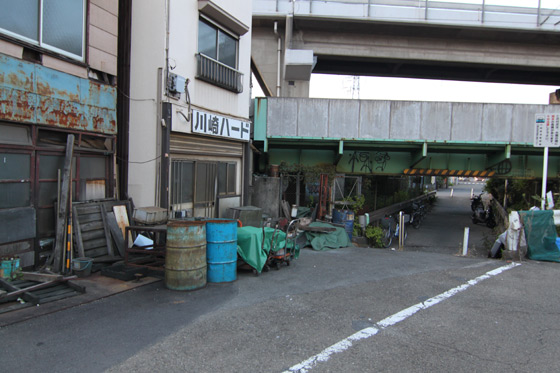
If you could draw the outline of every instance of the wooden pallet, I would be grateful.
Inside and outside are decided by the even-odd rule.
[[[63,277],[50,281],[36,281],[23,279],[19,280],[8,281],[4,279],[0,279],[0,313],[8,312],[33,305],[42,304],[58,300],[85,293],[85,287],[79,285],[69,280],[76,279],[76,276]]]
[[[102,201],[83,203],[73,203],[73,210],[74,238],[76,245],[76,250],[79,257],[93,258],[94,263],[109,263],[121,260],[124,255],[124,238],[117,225],[115,217],[112,211],[114,206],[123,206],[129,215],[131,208],[130,201],[106,200]]]

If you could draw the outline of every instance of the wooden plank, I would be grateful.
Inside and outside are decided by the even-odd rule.
[[[105,209],[103,205],[100,205],[101,212],[101,216],[103,221],[104,227],[104,234],[106,239],[107,247],[107,252],[109,256],[114,256],[114,252],[110,230],[107,223],[106,217],[106,213]]]
[[[74,239],[76,243],[76,248],[78,255],[78,257],[83,257],[84,255],[84,250],[82,238],[81,224],[80,224],[78,216],[77,209],[74,205],[73,208],[73,213],[74,235]]]
[[[100,213],[100,208],[99,204],[95,203],[86,203],[88,204],[84,204],[76,205],[76,207],[78,214],[83,215],[91,214]]]
[[[82,243],[84,243],[84,251],[87,251],[96,248],[100,248],[102,247],[106,249],[106,241],[104,236],[99,234],[97,238],[93,238],[89,240],[86,240]]]
[[[124,257],[125,253],[125,247],[124,236],[118,225],[114,212],[108,212],[106,220],[111,233],[112,238],[114,239],[115,245],[121,257]]]
[[[52,294],[59,292],[60,290],[64,290],[68,289],[65,285],[64,283],[53,283],[52,286],[47,287],[36,290],[33,291],[33,294],[37,296],[41,299],[42,302],[43,298],[48,297]]]
[[[110,263],[120,261],[122,260],[122,257],[110,256],[106,255],[104,256],[100,256],[93,258],[94,263]]]
[[[71,289],[66,288],[65,290],[55,295],[49,296],[50,297],[41,298],[41,303],[46,303],[62,299],[68,298],[68,297],[77,295],[75,291]]]
[[[86,223],[98,221],[102,221],[101,213],[99,212],[95,213],[87,214],[81,214],[79,215],[79,219],[81,223]]]
[[[87,223],[85,223],[81,222],[82,233],[85,232],[93,230],[98,230],[103,228],[103,223],[101,220],[93,222]]]
[[[103,230],[102,229],[98,229],[96,230],[88,231],[83,233],[82,238],[82,242],[85,242],[98,239],[102,239],[105,238],[105,234]]]
[[[25,280],[35,281],[40,282],[59,281],[64,277],[61,275],[47,274],[36,272],[22,272],[22,278]]]
[[[115,213],[116,220],[123,235],[123,238],[125,235],[125,228],[129,225],[129,221],[127,211],[125,206],[114,206],[113,209],[114,215]],[[128,236],[128,242],[129,248],[132,247],[133,242],[131,233],[129,231]]]
[[[98,257],[106,256],[107,255],[107,251],[106,247],[101,247],[103,248],[97,248],[85,251],[85,257],[91,258],[94,259]]]
[[[72,281],[67,281],[67,283],[66,284],[71,288],[81,293],[85,293],[86,291],[86,287],[78,284]]]
[[[1,299],[5,299],[14,298],[17,296],[19,296],[27,302],[30,302],[34,304],[39,304],[39,298],[32,294],[28,292],[29,287],[22,289],[13,285],[1,278],[0,279],[0,284],[6,289],[10,291],[0,298]],[[44,285],[45,283],[40,284]]]
[[[71,188],[72,184],[70,178],[72,162],[74,142],[74,135],[70,133],[67,137],[67,141],[64,165],[62,178],[61,197],[59,203],[59,208],[57,213],[56,226],[56,234],[54,252],[52,256],[52,264],[55,271],[62,271],[62,254],[65,246],[66,238],[66,234],[69,198],[71,198]]]

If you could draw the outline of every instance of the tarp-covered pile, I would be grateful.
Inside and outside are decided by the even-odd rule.
[[[553,217],[553,211],[549,210],[544,211],[540,210],[518,212],[523,221],[527,244],[527,255],[529,259],[536,260],[560,262],[560,251],[556,243],[557,235]]]
[[[237,251],[242,260],[260,273],[267,261],[270,252],[279,250],[284,248],[286,244],[286,235],[283,231],[269,227],[261,228],[247,226],[238,229],[238,233],[237,242],[238,246]],[[299,254],[299,250],[296,246],[295,255],[296,259]],[[294,243],[290,242],[287,244],[291,245]]]
[[[309,227],[314,227],[337,228],[332,232],[325,233],[321,232],[314,232],[310,231],[306,232],[306,235],[308,242],[312,247],[315,250],[323,251],[324,250],[341,248],[350,246],[351,242],[347,233],[344,228],[336,227],[327,223],[316,222],[309,224]]]

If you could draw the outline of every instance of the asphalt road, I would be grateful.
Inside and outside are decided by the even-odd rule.
[[[541,372],[556,371],[560,334],[557,326],[560,320],[560,267],[554,263],[525,261],[518,265],[477,256],[457,256],[453,245],[439,247],[417,246],[403,251],[354,247],[321,252],[305,249],[294,265],[255,276],[248,272],[239,272],[237,281],[227,284],[209,284],[206,288],[191,292],[169,291],[159,282],[88,304],[1,328],[0,370],[28,372],[281,372],[285,371],[334,372],[487,372]],[[424,223],[437,219],[437,210],[446,211],[446,199],[440,198],[437,206]],[[433,242],[447,242],[436,237]]]

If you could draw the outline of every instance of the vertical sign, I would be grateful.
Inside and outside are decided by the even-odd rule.
[[[534,142],[534,147],[560,147],[560,113],[550,113],[548,114],[536,114],[535,117]]]
[[[560,113],[550,113],[546,114],[536,114],[535,118],[534,141],[534,147],[544,147],[543,162],[542,190],[541,197],[541,210],[545,209],[547,179],[548,173],[548,159],[549,147],[559,147]]]

